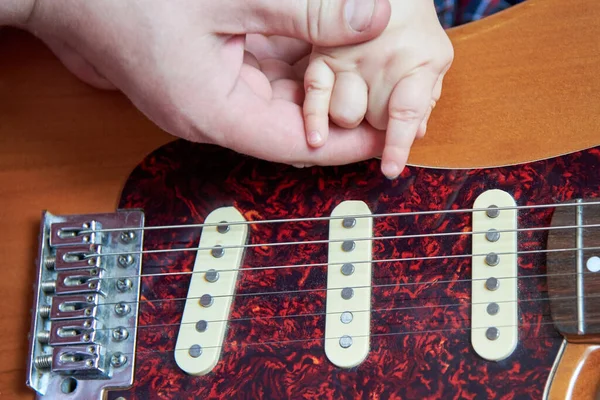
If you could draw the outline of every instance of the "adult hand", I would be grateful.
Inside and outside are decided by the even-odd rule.
[[[146,115],[164,130],[192,141],[213,143],[263,159],[294,164],[343,164],[381,155],[385,136],[366,124],[351,130],[332,127],[327,145],[315,150],[306,144],[302,109],[288,85],[271,85],[271,79],[256,67],[256,59],[245,51],[246,34],[277,35],[299,39],[304,42],[322,46],[334,46],[359,43],[375,38],[386,28],[390,15],[389,0],[253,0],[186,0],[174,1],[152,0],[104,0],[100,2],[73,0],[38,0],[23,26],[45,41],[68,68],[83,80],[102,88],[118,88]]]

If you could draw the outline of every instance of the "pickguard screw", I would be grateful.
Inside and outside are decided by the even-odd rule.
[[[487,290],[493,291],[497,290],[499,287],[499,282],[497,278],[491,277],[493,278],[488,278],[485,283],[485,286]]]
[[[499,263],[500,259],[497,253],[490,253],[486,255],[485,260],[486,264],[490,266],[497,266]]]
[[[219,280],[219,274],[216,270],[212,269],[211,269],[207,271],[205,275],[205,280],[208,282],[213,283]]]
[[[499,305],[496,303],[490,303],[489,305],[488,303],[487,310],[486,308],[488,314],[491,315],[496,315],[499,311]]]
[[[344,241],[341,246],[343,251],[345,252],[349,252],[354,250],[355,246],[355,242],[353,241]]]
[[[114,329],[112,335],[113,339],[116,341],[122,341],[127,339],[129,335],[129,334],[126,328],[122,327],[117,327],[119,328]]]
[[[223,225],[218,225],[217,227],[217,231],[222,234],[223,234],[227,233],[230,229],[229,225],[226,224],[227,221],[221,221],[221,224]]]
[[[121,233],[119,237],[121,242],[128,244],[135,240],[136,236],[135,232],[131,231],[130,231],[121,232]]]
[[[115,312],[118,316],[122,316],[126,315],[131,311],[131,307],[126,303],[122,302],[115,304]]]
[[[500,233],[495,229],[490,229],[485,235],[486,239],[491,242],[495,242],[499,240],[500,238]]]
[[[195,327],[198,332],[204,332],[207,330],[207,326],[208,324],[206,320],[200,320],[196,323]]]
[[[344,348],[348,348],[352,345],[353,341],[351,337],[347,335],[345,335],[341,337],[339,342],[341,347]]]
[[[133,264],[135,260],[133,256],[129,254],[127,255],[119,255],[118,258],[118,263],[120,267],[126,268],[132,265],[134,265]]]
[[[353,228],[356,224],[356,219],[354,218],[344,218],[342,222],[342,226],[345,228]]]
[[[491,327],[486,330],[486,336],[488,340],[493,341],[498,339],[500,334],[499,329],[495,327]]]
[[[133,285],[132,281],[128,278],[122,278],[117,280],[116,284],[117,290],[121,292],[125,292],[131,290],[133,286]]]
[[[346,276],[352,275],[354,273],[355,269],[354,265],[351,263],[346,263],[342,265],[341,269],[341,273]]]
[[[189,355],[194,358],[198,358],[202,353],[202,348],[200,345],[196,344],[195,344],[191,346],[189,350]]]
[[[346,324],[350,323],[353,319],[353,314],[350,312],[343,312],[340,317],[341,322],[345,324]]]
[[[220,258],[223,257],[224,253],[224,249],[219,245],[216,245],[211,251],[211,255],[216,258]]]
[[[120,352],[116,352],[111,356],[110,363],[113,367],[118,368],[122,367],[123,366],[127,363],[128,359],[127,358],[124,354]]]
[[[342,289],[341,293],[341,297],[346,300],[350,299],[353,297],[354,293],[353,289],[349,287]]]
[[[490,218],[497,218],[499,215],[499,210],[497,206],[495,205],[490,205],[487,210],[486,213],[486,215]]]
[[[203,307],[210,307],[213,303],[213,297],[209,294],[205,294],[201,296],[200,301],[200,305]]]

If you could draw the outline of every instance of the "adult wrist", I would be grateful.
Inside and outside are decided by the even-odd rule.
[[[24,28],[34,8],[35,2],[37,0],[0,0],[0,26],[10,26]]]

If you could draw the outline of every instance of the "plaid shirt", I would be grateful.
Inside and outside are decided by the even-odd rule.
[[[448,28],[464,24],[473,21],[478,20],[484,17],[505,9],[509,7],[526,0],[435,0],[435,3],[439,19],[444,28]]]

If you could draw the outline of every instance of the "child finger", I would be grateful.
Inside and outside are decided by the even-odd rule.
[[[418,129],[416,137],[419,139],[423,138],[425,136],[427,128],[427,125],[432,112],[435,107],[436,103],[435,100],[431,100],[431,103]]]
[[[404,168],[412,145],[416,135],[430,105],[432,92],[435,81],[427,72],[421,72],[401,80],[394,88],[390,97],[388,109],[389,118],[386,135],[386,142],[382,157],[382,164],[381,168],[384,175],[390,179],[396,178]]]
[[[362,121],[367,111],[368,95],[368,88],[366,83],[360,75],[352,72],[343,72],[336,75],[331,101],[329,113],[332,122],[343,128],[350,129],[357,127]]]
[[[329,127],[329,121],[328,117],[332,92],[335,81],[335,74],[323,60],[318,58],[311,61],[305,74],[304,87],[306,94],[303,107],[303,112],[308,143],[314,147],[319,147],[323,145],[327,139]]]

